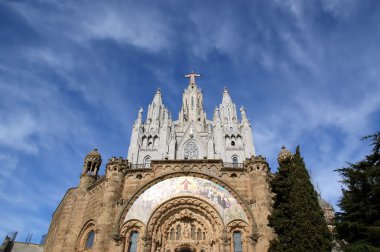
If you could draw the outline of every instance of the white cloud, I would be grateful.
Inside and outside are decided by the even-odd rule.
[[[2,119],[0,126],[0,146],[13,149],[24,151],[28,153],[35,153],[38,151],[38,147],[35,142],[30,138],[38,131],[37,126],[36,120],[28,114],[18,111],[16,116],[7,116],[5,111],[0,111],[0,116]]]
[[[32,61],[36,64],[42,64],[46,65],[50,67],[56,71],[61,71],[65,70],[66,71],[72,70],[74,66],[74,61],[73,57],[69,54],[64,54],[52,51],[52,49],[48,48],[25,48],[24,50],[25,50],[27,55],[25,55],[28,60]]]
[[[62,39],[67,39],[77,41],[80,45],[85,46],[87,42],[100,39],[108,39],[127,44],[143,49],[147,49],[151,52],[158,52],[169,49],[171,45],[171,40],[170,25],[166,16],[162,12],[158,12],[154,7],[141,7],[134,3],[126,3],[120,6],[109,3],[105,4],[91,2],[88,4],[84,2],[78,2],[75,7],[68,3],[62,3],[58,5],[51,3],[54,7],[51,13],[43,12],[32,5],[20,4],[12,4],[11,6],[27,20],[34,27],[38,27],[39,31],[45,33],[49,36],[62,37]],[[43,59],[56,64],[56,58],[52,58],[44,51],[42,55]]]
[[[139,48],[147,49],[153,52],[158,52],[170,48],[170,35],[169,24],[165,23],[165,18],[160,14],[149,8],[143,10],[135,11],[132,5],[128,13],[123,12],[120,10],[106,8],[95,16],[93,17],[89,17],[86,21],[82,22],[82,32],[88,36],[88,39],[110,39],[135,46]]]

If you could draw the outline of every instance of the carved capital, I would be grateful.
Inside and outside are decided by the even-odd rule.
[[[249,237],[254,243],[258,243],[257,242],[261,235],[256,232],[253,232]]]
[[[122,243],[124,239],[124,237],[119,234],[115,233],[113,234],[111,234],[111,238],[115,241],[116,246],[120,246]]]
[[[225,231],[224,229],[220,238],[224,245],[228,245],[229,243],[229,239],[227,233],[226,229]]]
[[[152,238],[150,237],[152,236],[146,235],[143,237],[142,238],[144,245],[144,247],[148,247],[151,243]]]

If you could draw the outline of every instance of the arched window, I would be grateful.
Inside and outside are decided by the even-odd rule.
[[[93,162],[93,163],[91,171],[94,172],[95,172],[96,166],[96,162]]]
[[[148,138],[148,142],[147,147],[150,148],[151,148],[153,144],[153,140],[152,136],[149,136]]]
[[[175,232],[174,229],[171,229],[170,236],[170,240],[174,240],[175,236]]]
[[[158,145],[158,138],[156,135],[153,140],[153,147],[157,147]]]
[[[95,229],[95,224],[93,220],[89,220],[83,227],[81,232],[80,233],[76,242],[75,249],[75,251],[80,251],[78,252],[87,251],[91,251],[93,247],[95,240],[96,232],[95,234],[96,227]]]
[[[95,235],[95,234],[94,230],[91,230],[88,234],[86,240],[85,249],[91,249],[93,246]]]
[[[179,224],[177,227],[176,240],[179,240],[181,237],[181,227]]]
[[[196,238],[196,228],[193,224],[191,227],[191,237],[194,241]]]
[[[144,136],[142,139],[142,146],[145,147],[146,147],[147,143],[147,137]]]
[[[130,240],[129,252],[137,252],[137,248],[138,236],[138,232],[132,232]]]
[[[228,135],[226,135],[225,138],[225,142],[226,146],[229,146],[230,144],[230,139]]]
[[[235,252],[242,252],[242,246],[241,233],[240,231],[236,231],[233,233],[234,251]]]
[[[145,168],[149,168],[150,166],[151,161],[151,157],[149,155],[145,157],[143,163],[144,161],[144,166]]]
[[[90,172],[92,165],[91,161],[88,161],[87,164],[87,172]]]
[[[201,240],[202,238],[202,231],[199,227],[197,234],[197,240]]]
[[[238,164],[239,160],[238,161],[238,156],[232,156],[232,162],[234,165],[234,166]]]

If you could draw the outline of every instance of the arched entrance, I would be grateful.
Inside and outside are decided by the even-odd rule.
[[[234,232],[240,232],[243,242],[243,251],[248,252],[247,248],[251,246],[252,224],[254,220],[251,212],[239,195],[229,186],[214,177],[192,171],[192,176],[182,172],[177,172],[164,175],[144,185],[128,202],[119,216],[120,227],[137,220],[146,228],[140,233],[138,245],[144,247],[144,251],[169,252],[189,251],[196,252],[224,251],[231,246]],[[129,238],[121,227],[120,233],[120,237]]]
[[[219,247],[220,239],[224,226],[221,217],[216,210],[204,200],[194,197],[178,197],[167,201],[157,208],[150,219],[147,226],[147,234],[152,238],[151,251],[180,252],[192,252],[211,251],[215,248]]]
[[[188,248],[183,248],[178,251],[180,252],[192,252],[194,251]]]

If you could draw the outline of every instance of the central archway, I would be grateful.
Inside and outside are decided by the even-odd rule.
[[[222,219],[217,210],[207,202],[201,199],[194,197],[183,197],[183,196],[168,200],[156,209],[149,220],[146,231],[148,236],[152,238],[152,246],[150,251],[178,252],[185,251],[197,252],[204,251],[211,251],[219,246],[220,242],[220,237],[223,233],[224,227]]]
[[[145,247],[146,251],[174,252],[178,252],[182,249],[198,252],[224,251],[230,242],[232,237],[230,237],[233,232],[240,231],[242,235],[244,251],[246,252],[247,246],[251,246],[250,237],[255,233],[256,227],[255,221],[251,210],[241,196],[229,185],[217,178],[208,174],[193,171],[189,172],[183,171],[165,174],[153,179],[149,182],[143,185],[128,201],[124,206],[119,215],[117,223],[114,227],[114,237],[122,239],[128,240],[128,235],[123,231],[123,227],[138,221],[141,225],[138,245]],[[168,241],[169,229],[169,225],[164,229],[155,229],[164,223],[162,219],[158,224],[153,224],[159,216],[164,216],[169,217],[168,213],[169,211],[172,215],[181,213],[177,212],[171,212],[170,208],[176,211],[179,209],[170,204],[174,200],[189,200],[187,199],[197,200],[202,203],[191,203],[183,206],[196,214],[197,208],[192,206],[200,207],[203,203],[208,208],[203,208],[202,212],[205,213],[212,211],[217,220],[219,218],[219,224],[210,224],[203,230],[213,230],[212,227],[218,227],[216,232],[211,235],[205,236],[208,243],[200,242],[194,247],[194,242],[181,240],[177,241],[173,240],[164,244],[164,240]],[[190,221],[185,219],[178,218],[174,220],[173,228],[177,224],[181,224],[181,231],[185,230],[183,225]],[[219,201],[217,196],[213,198],[210,192],[224,194],[227,204],[225,205],[223,200]],[[232,208],[228,206],[233,206],[238,207],[237,211],[229,212]],[[202,190],[211,186],[211,190],[207,194]],[[207,216],[203,215],[204,220],[213,219]],[[164,205],[170,205],[166,210],[162,210]],[[211,222],[202,220],[201,223],[213,223]],[[168,187],[166,183],[172,184]],[[175,237],[175,231],[172,236]],[[171,248],[165,250],[165,247]],[[198,217],[194,219],[202,219]],[[212,237],[216,239],[208,239]]]
[[[188,248],[183,248],[178,251],[180,252],[192,252],[194,251]]]

